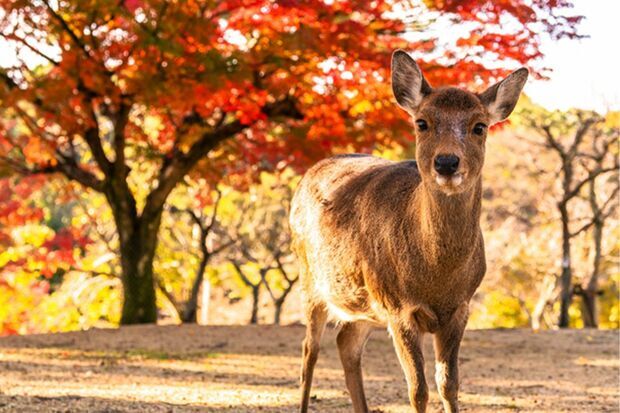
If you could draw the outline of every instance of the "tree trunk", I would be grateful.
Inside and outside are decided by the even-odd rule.
[[[587,286],[583,292],[583,300],[582,311],[584,327],[594,328],[598,328],[598,281],[602,252],[602,242],[604,221],[600,220],[596,220],[593,229],[593,239],[595,250],[592,272],[590,279]]]
[[[203,250],[202,254],[203,253],[196,276],[193,283],[189,299],[186,304],[184,311],[183,310],[182,322],[187,323],[195,323],[196,321],[198,303],[199,291],[204,279],[204,275],[208,261],[210,256],[207,252]],[[204,246],[204,240],[203,243]]]
[[[157,243],[162,211],[157,211],[147,218],[138,216],[134,199],[125,180],[113,181],[106,192],[106,197],[113,213],[119,237],[121,266],[122,270],[123,299],[121,321],[121,325],[148,323],[155,323],[157,319],[156,297],[153,273],[153,263]]]
[[[597,296],[596,292],[592,292],[584,289],[582,296],[582,320],[585,328],[597,328],[598,324],[596,318],[596,300]]]
[[[561,328],[569,328],[569,310],[572,300],[573,293],[572,288],[571,250],[570,240],[571,236],[569,228],[569,216],[565,202],[559,206],[561,215],[562,225],[562,270],[560,280],[561,291],[560,296],[561,303],[560,310],[560,314],[558,326]]]
[[[258,318],[259,296],[260,288],[259,290],[260,283],[257,287],[252,287],[252,309],[250,321],[250,324],[257,324],[258,322]]]
[[[274,317],[273,324],[276,325],[280,325],[281,321],[281,317],[282,309],[284,302],[284,300],[276,300],[274,303]]]
[[[209,321],[210,293],[211,295],[211,284],[208,278],[207,279],[203,279],[202,286],[200,290],[200,311],[197,315],[197,320],[198,324],[203,325],[207,325]]]
[[[157,321],[157,311],[153,272],[153,263],[161,214],[150,222],[143,222],[137,219],[132,228],[118,228],[120,239],[122,275],[122,281],[124,292],[124,297],[121,320],[121,325],[147,323],[153,323]]]

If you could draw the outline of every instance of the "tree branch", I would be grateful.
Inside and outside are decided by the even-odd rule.
[[[576,132],[572,144],[567,152],[567,156],[572,158],[576,155],[578,148],[591,126],[596,123],[601,121],[601,119],[591,117],[581,122],[580,126]]]
[[[262,283],[262,279],[257,283],[256,284],[252,283],[249,279],[243,272],[239,264],[236,260],[230,260],[243,283],[252,288],[256,288]]]
[[[588,223],[585,224],[576,231],[571,233],[570,236],[572,237],[576,236],[585,231],[601,220],[604,221],[609,217],[614,210],[613,208],[607,209],[611,202],[615,200],[620,190],[620,186],[616,186],[606,201],[599,207],[592,195],[593,193],[591,191],[590,201],[591,209],[593,210],[594,214]],[[594,181],[592,181],[590,185],[594,185]]]
[[[81,184],[94,190],[100,192],[104,192],[104,182],[100,180],[93,174],[79,167],[76,160],[63,154],[59,151],[57,151],[57,155],[60,159],[55,167],[47,168],[47,172],[61,172],[66,175],[69,179],[73,179]]]
[[[551,131],[549,125],[544,125],[540,128],[544,131],[544,136],[549,147],[555,149],[562,159],[563,161],[567,155],[564,149],[560,143],[556,140]]]
[[[84,138],[98,166],[105,175],[108,176],[111,168],[111,164],[103,149],[100,138],[100,132],[97,119],[91,106],[90,112],[93,118],[94,126],[86,130],[84,134]]]
[[[30,167],[14,159],[4,156],[0,157],[8,166],[16,172],[22,175],[51,174],[58,173],[62,173],[69,179],[74,180],[85,186],[90,188],[98,192],[103,192],[103,181],[99,180],[95,175],[79,167],[75,159],[68,157],[57,151],[57,164],[53,165],[51,164],[40,166]]]
[[[26,39],[19,36],[14,33],[8,35],[4,34],[0,34],[0,37],[4,38],[4,39],[17,41],[25,46],[31,51],[46,60],[51,64],[58,67],[61,63],[56,61],[46,54],[37,48],[28,43]]]
[[[217,195],[216,199],[214,203],[212,214],[211,214],[209,223],[204,230],[207,236],[211,231],[216,223],[217,219],[217,214],[219,205],[222,197],[222,193],[220,189],[216,187],[216,191]]]
[[[578,195],[584,185],[593,180],[600,175],[609,172],[617,171],[620,167],[619,159],[616,159],[616,162],[613,166],[604,168],[603,167],[599,167],[592,171],[588,173],[587,177],[581,181],[577,183],[573,189],[568,192],[564,197],[560,203],[565,204],[571,199]]]
[[[205,156],[220,143],[235,136],[254,124],[243,124],[238,119],[204,133],[198,141],[185,153],[176,148],[165,160],[160,171],[159,184],[147,197],[142,216],[149,217],[155,215],[163,206],[169,194],[179,181]],[[268,117],[272,118],[279,117],[285,117],[302,120],[303,116],[298,110],[292,97],[288,95],[282,99],[264,106],[261,111]]]
[[[274,293],[266,279],[266,276],[269,271],[276,268],[270,267],[264,267],[259,270],[260,278],[261,276],[261,281],[265,286],[271,298],[274,302],[278,300]]]
[[[65,33],[67,33],[72,40],[84,53],[89,59],[93,57],[89,51],[86,44],[76,34],[69,26],[67,22],[56,12],[47,0],[43,0],[43,2],[47,8],[52,17],[60,24]]]
[[[114,130],[114,149],[115,153],[114,168],[114,172],[117,179],[125,179],[128,173],[128,169],[125,163],[126,162],[124,150],[126,145],[125,128],[128,122],[129,116],[132,106],[121,100],[120,105],[115,115]]]
[[[160,277],[155,277],[157,286],[160,291],[168,300],[179,316],[181,312],[180,306],[173,294],[167,290],[163,281]]]

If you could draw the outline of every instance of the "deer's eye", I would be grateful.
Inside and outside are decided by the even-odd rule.
[[[415,122],[417,126],[420,131],[424,131],[428,130],[428,125],[426,121],[422,119],[419,119],[415,121]]]
[[[474,134],[481,136],[485,131],[487,127],[485,124],[481,123],[477,123],[472,130]]]

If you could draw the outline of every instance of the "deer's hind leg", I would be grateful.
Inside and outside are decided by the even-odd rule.
[[[337,339],[338,348],[345,375],[346,384],[352,401],[354,413],[367,413],[368,409],[364,392],[361,364],[362,354],[366,343],[372,329],[372,325],[364,321],[357,321],[344,324],[338,334]]]
[[[308,408],[314,368],[318,357],[320,346],[320,341],[324,331],[327,320],[327,311],[323,303],[307,302],[306,317],[306,335],[302,347],[301,391],[302,391],[300,410],[303,413],[307,412]]]

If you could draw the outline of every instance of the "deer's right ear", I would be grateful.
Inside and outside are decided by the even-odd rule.
[[[405,110],[411,114],[413,114],[421,102],[423,97],[431,93],[432,89],[424,77],[417,63],[404,51],[399,49],[394,52],[392,56],[391,73],[393,93],[399,105]]]
[[[516,105],[522,90],[527,80],[529,72],[526,68],[520,68],[512,73],[503,80],[490,87],[480,95],[480,99],[487,108],[490,116],[490,124],[494,124],[506,119],[514,109]]]

